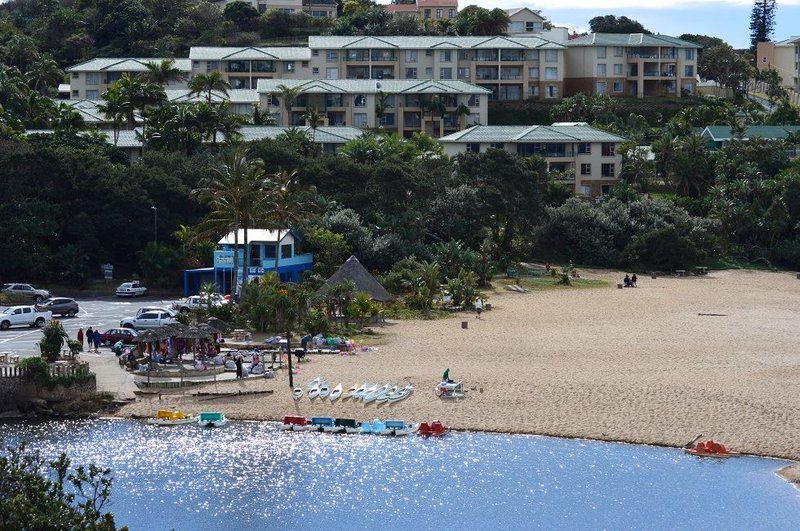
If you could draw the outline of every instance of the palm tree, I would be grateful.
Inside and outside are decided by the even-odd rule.
[[[432,119],[438,115],[439,117],[443,117],[447,110],[446,106],[439,95],[433,95],[427,100],[423,102],[423,108],[426,112],[430,113]]]
[[[302,92],[302,88],[298,86],[289,87],[284,84],[280,84],[276,88],[280,101],[286,111],[287,120],[286,121],[286,125],[291,125],[291,110],[296,99]]]
[[[265,223],[272,224],[271,228],[278,231],[278,246],[276,250],[275,271],[279,277],[279,262],[281,253],[280,244],[280,231],[290,228],[304,221],[313,211],[315,207],[314,197],[317,191],[312,187],[306,187],[299,182],[299,173],[295,170],[291,171],[281,170],[265,181],[266,196],[263,204],[269,213],[264,219]]]
[[[376,96],[375,109],[375,113],[378,123],[382,125],[383,119],[385,115],[387,109],[391,107],[389,103],[390,95],[382,91],[379,91]]]
[[[49,86],[57,87],[64,77],[64,73],[58,66],[50,54],[42,54],[35,58],[28,68],[26,74],[26,80],[30,88],[38,92],[43,95],[47,94]]]
[[[308,123],[311,128],[312,132],[312,141],[316,140],[315,139],[315,135],[316,131],[319,126],[324,124],[326,116],[323,112],[321,112],[316,108],[312,108],[308,107],[306,111],[304,118]]]
[[[462,122],[462,117],[466,117],[470,115],[471,111],[468,106],[466,106],[462,101],[458,106],[455,113],[459,122],[459,127],[463,128],[465,126]]]
[[[142,73],[142,78],[146,81],[152,82],[162,86],[167,85],[171,82],[177,82],[186,79],[186,74],[175,66],[175,60],[171,58],[162,60],[160,63],[152,62],[147,62],[146,65],[147,70]]]
[[[127,119],[131,128],[135,128],[135,111],[139,109],[142,120],[142,137],[147,139],[146,130],[147,108],[153,106],[161,106],[166,99],[166,94],[163,88],[159,85],[148,81],[144,81],[137,76],[132,76],[128,74],[123,74],[121,78],[111,85],[119,91],[122,97],[130,103],[130,107],[127,113]]]
[[[197,74],[189,81],[188,86],[190,90],[190,94],[201,94],[205,93],[206,97],[206,101],[209,105],[212,100],[212,94],[214,90],[220,92],[227,97],[231,88],[232,88],[230,83],[224,79],[219,71],[215,70],[205,74]]]
[[[111,121],[113,128],[113,135],[114,145],[118,144],[120,126],[132,112],[132,104],[117,87],[113,86],[100,97],[105,101],[97,106],[98,110],[102,113],[107,120]]]
[[[651,148],[653,152],[656,164],[656,171],[658,176],[666,183],[674,162],[676,154],[676,145],[673,137],[669,134],[665,134],[660,137],[655,139],[652,143]]]
[[[85,128],[85,123],[81,114],[70,105],[61,102],[58,109],[58,113],[54,125],[54,130],[74,134]]]
[[[252,104],[252,110],[251,121],[252,125],[276,125],[275,119],[271,113],[267,111],[262,111],[258,104]]]

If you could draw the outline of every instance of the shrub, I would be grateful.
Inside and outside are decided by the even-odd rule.
[[[621,265],[626,266],[630,269],[637,269],[641,270],[652,269],[663,271],[671,271],[675,269],[687,269],[696,264],[699,257],[697,249],[693,243],[687,236],[683,236],[673,227],[665,227],[647,233],[632,240],[626,247],[622,254]]]
[[[17,365],[17,367],[24,371],[27,378],[31,379],[40,383],[48,382],[49,378],[49,369],[47,361],[43,358],[39,356],[32,356],[22,359]]]
[[[304,323],[305,330],[313,335],[321,334],[326,336],[330,330],[330,323],[325,312],[319,309],[311,309]]]
[[[49,362],[53,362],[57,360],[61,352],[61,349],[65,341],[69,339],[60,321],[56,320],[52,320],[42,328],[43,336],[39,343],[42,356]]]

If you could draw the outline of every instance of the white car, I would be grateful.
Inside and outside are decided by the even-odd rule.
[[[175,311],[186,312],[193,310],[208,308],[208,298],[205,296],[195,295],[179,301],[173,304],[172,306]],[[211,307],[217,307],[225,304],[229,302],[218,294],[211,297]]]
[[[156,310],[143,313],[135,317],[121,319],[120,326],[124,328],[130,328],[138,330],[143,329],[156,328],[168,324],[176,323],[176,319],[172,311],[162,310]]]
[[[168,313],[174,317],[176,313],[172,310],[168,309],[164,307],[143,307],[137,310],[136,317],[138,317],[145,313],[158,312],[164,312]]]
[[[116,295],[119,297],[130,297],[143,296],[147,294],[147,288],[142,285],[139,281],[132,281],[128,282],[125,282],[118,286],[116,290]]]
[[[12,326],[16,326],[25,325],[40,328],[52,319],[52,312],[48,311],[38,311],[32,306],[13,306],[5,309],[0,315],[0,329],[6,330]]]

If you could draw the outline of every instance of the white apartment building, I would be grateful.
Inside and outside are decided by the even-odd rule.
[[[511,36],[535,36],[555,42],[562,43],[568,39],[569,31],[567,27],[550,25],[548,29],[545,29],[546,21],[539,10],[533,10],[527,7],[519,7],[505,10],[509,17],[510,21],[507,33]]]
[[[442,37],[310,36],[309,41],[313,76],[330,80],[341,79],[414,79],[457,80],[476,84],[491,91],[490,99],[505,100],[519,100],[528,98],[547,99],[560,99],[563,95],[564,65],[565,46],[534,36],[510,37]]]
[[[311,50],[305,47],[191,47],[189,56],[192,76],[217,70],[231,85],[233,89],[256,89],[259,79],[288,78],[309,79],[315,77],[310,66]]]
[[[439,139],[448,155],[452,156],[466,152],[483,152],[489,149],[500,149],[521,155],[539,155],[547,161],[548,170],[555,179],[573,187],[575,195],[590,198],[599,197],[607,193],[618,181],[622,163],[619,147],[626,139],[591,127],[582,122],[571,123],[556,123],[552,125],[512,126],[491,126],[479,125],[452,134]]]
[[[788,39],[777,42],[758,42],[756,52],[756,65],[759,70],[776,69],[781,77],[783,86],[791,89],[800,92],[800,37],[794,36]]]
[[[696,92],[697,66],[697,53],[699,46],[693,43],[668,36],[639,34],[589,34],[567,41],[566,62],[565,90],[567,97],[579,93],[596,93],[632,97],[678,97]]]
[[[262,108],[270,110],[279,124],[300,126],[307,125],[305,115],[312,108],[323,113],[325,126],[349,126],[359,128],[382,128],[406,137],[420,130],[433,137],[439,137],[464,128],[473,123],[486,123],[488,115],[488,102],[489,90],[457,80],[317,80],[263,79],[258,82],[258,91]],[[288,87],[299,87],[300,91],[289,112],[280,97],[281,85]],[[436,98],[444,108],[439,110],[432,109],[429,103]]]
[[[282,13],[293,14],[304,12],[315,18],[329,18],[333,19],[337,17],[337,10],[338,6],[335,0],[243,0],[256,8],[258,12],[262,13],[272,9]],[[224,0],[223,6],[237,0]]]
[[[158,64],[164,59],[159,58],[97,58],[73,66],[66,69],[69,74],[70,82],[71,99],[79,99],[98,100],[103,93],[107,90],[110,84],[121,78],[123,74],[140,74],[147,71],[147,63]],[[186,88],[188,79],[191,73],[191,62],[187,59],[175,59],[175,66],[185,74],[186,79],[168,84],[166,88]]]

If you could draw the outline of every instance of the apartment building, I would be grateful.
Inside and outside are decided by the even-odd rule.
[[[77,99],[98,100],[111,84],[119,79],[125,74],[140,74],[147,71],[147,63],[159,64],[163,59],[159,58],[97,58],[80,63],[66,69],[70,78],[71,99]],[[185,74],[186,78],[180,81],[168,83],[167,88],[186,88],[188,79],[191,73],[191,62],[187,59],[175,59],[175,66]]]
[[[788,39],[777,42],[758,42],[756,52],[756,65],[759,70],[776,69],[781,77],[783,86],[796,91],[800,91],[800,37],[793,36]]]
[[[427,21],[432,21],[449,19],[453,19],[457,16],[458,8],[458,0],[416,0],[416,2],[406,3],[393,3],[386,6],[387,10],[391,13],[396,13],[413,14]]]
[[[417,79],[458,80],[484,87],[490,91],[490,99],[503,100],[519,100],[527,98],[556,99],[563,97],[564,64],[565,46],[537,37],[447,37],[443,37],[310,36],[309,41],[312,71],[329,80],[342,79]]]
[[[261,13],[271,9],[287,14],[294,14],[305,12],[311,16],[317,18],[336,18],[338,5],[335,0],[243,0],[251,5]],[[224,0],[221,4],[223,6],[238,0]]]
[[[241,89],[232,89],[227,91],[227,94],[217,91],[212,91],[211,98],[211,103],[216,104],[227,102],[231,113],[247,116],[253,115],[253,107],[259,105],[259,96],[257,90]],[[167,100],[172,103],[194,103],[207,101],[207,94],[192,93],[189,89],[167,89],[165,92],[167,96]]]
[[[311,49],[304,47],[191,47],[189,55],[192,76],[218,70],[234,89],[256,89],[259,79],[286,78],[310,79],[319,75],[319,70],[315,71],[310,67]]]
[[[406,137],[420,130],[433,137],[439,137],[457,131],[474,123],[486,123],[488,116],[488,100],[489,90],[457,80],[319,80],[263,79],[258,82],[261,109],[269,109],[279,124],[300,126],[307,125],[305,116],[310,107],[324,114],[324,126],[349,126],[359,128],[382,128]],[[285,102],[281,101],[280,85],[288,87],[299,87],[300,91],[290,110],[286,109]],[[438,105],[431,104],[438,100]]]
[[[582,122],[569,123],[556,123],[552,125],[512,126],[492,126],[478,125],[439,139],[448,155],[455,155],[466,152],[482,152],[488,149],[501,149],[521,155],[539,155],[547,161],[549,173],[557,180],[572,187],[576,195],[589,198],[599,197],[607,193],[618,180],[622,164],[622,159],[619,147],[626,139],[591,127]]]
[[[627,34],[590,34],[566,41],[566,75],[564,81],[566,96],[578,93],[593,93],[632,97],[678,97],[696,92],[697,66],[697,53],[699,46],[694,43],[663,35]]]
[[[559,43],[562,43],[568,39],[569,33],[569,28],[562,26],[554,26],[548,23],[539,10],[535,10],[526,7],[514,8],[505,10],[509,17],[510,21],[507,33],[511,36],[535,36]]]

